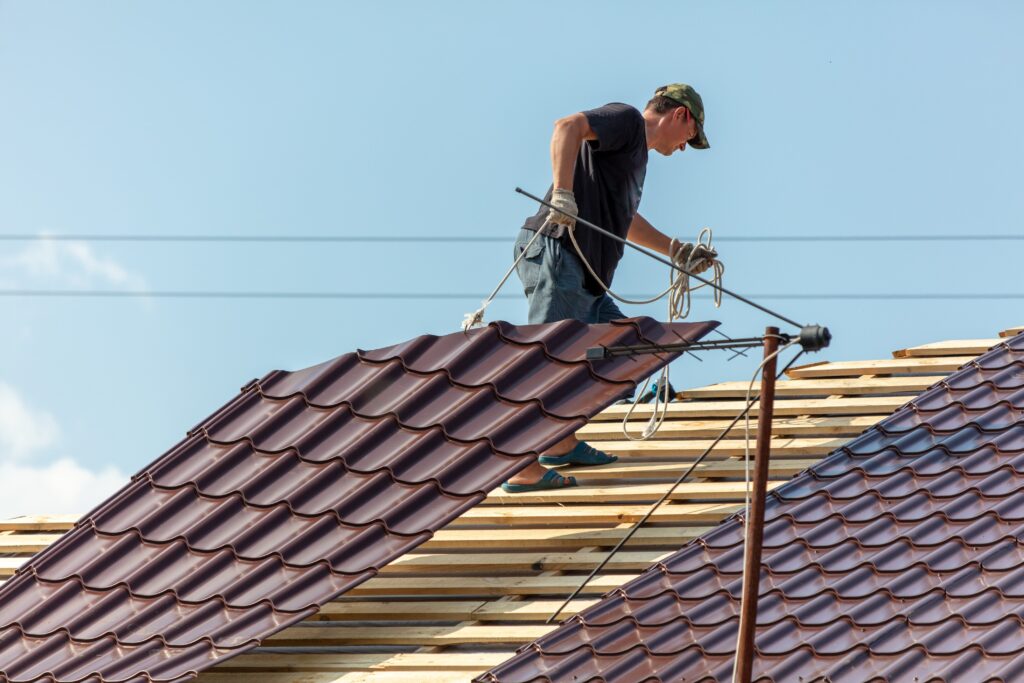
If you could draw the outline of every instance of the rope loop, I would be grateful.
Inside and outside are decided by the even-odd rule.
[[[721,305],[721,283],[725,267],[718,259],[712,244],[713,232],[708,226],[700,231],[696,243],[688,245],[689,249],[683,252],[687,245],[672,237],[668,254],[676,266],[669,271],[669,284],[665,290],[653,298],[644,300],[630,300],[617,294],[608,287],[595,272],[583,253],[574,235],[574,226],[570,226],[568,234],[578,256],[596,282],[612,297],[621,302],[634,305],[649,304],[668,296],[668,322],[686,318],[691,311],[691,292],[707,285],[690,286],[690,273],[707,261],[706,254],[713,254],[709,266],[714,271],[710,281],[714,288],[713,302],[717,308]],[[622,430],[625,437],[632,441],[644,441],[655,435],[665,421],[671,397],[664,396],[669,385],[669,366],[665,365],[655,386],[654,404],[651,417],[638,437],[628,432],[628,422],[650,382],[650,377],[644,383],[623,419]]]

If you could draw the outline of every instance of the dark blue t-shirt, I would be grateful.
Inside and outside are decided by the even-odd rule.
[[[644,118],[640,111],[626,104],[612,103],[583,113],[598,139],[582,143],[574,171],[573,189],[580,217],[624,238],[640,203],[648,156]],[[577,223],[574,234],[581,250],[593,269],[607,285],[611,286],[615,270],[624,250],[624,245]],[[523,227],[530,230],[539,230],[563,241],[569,251],[576,255],[563,225],[544,225],[550,209],[542,206],[540,211],[527,219]],[[585,288],[596,295],[605,290],[585,271]],[[544,198],[549,202],[552,192],[550,187]]]

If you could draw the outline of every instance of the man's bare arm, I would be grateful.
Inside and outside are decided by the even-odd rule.
[[[661,232],[648,222],[644,217],[637,213],[634,217],[629,227],[627,238],[632,242],[638,245],[658,252],[668,256],[669,254],[671,238]]]
[[[582,112],[556,120],[551,142],[551,153],[554,189],[573,190],[573,175],[576,159],[583,141],[597,139],[596,133],[592,130],[586,117]]]

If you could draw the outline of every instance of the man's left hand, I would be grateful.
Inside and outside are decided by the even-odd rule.
[[[694,274],[700,274],[711,268],[713,262],[718,256],[717,251],[702,244],[695,244],[676,240],[672,243],[676,245],[672,255],[673,261],[680,267]]]

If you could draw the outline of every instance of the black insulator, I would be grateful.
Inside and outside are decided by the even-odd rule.
[[[799,342],[804,351],[818,351],[829,346],[832,337],[830,332],[827,327],[816,325],[807,325],[802,327],[799,336]]]

